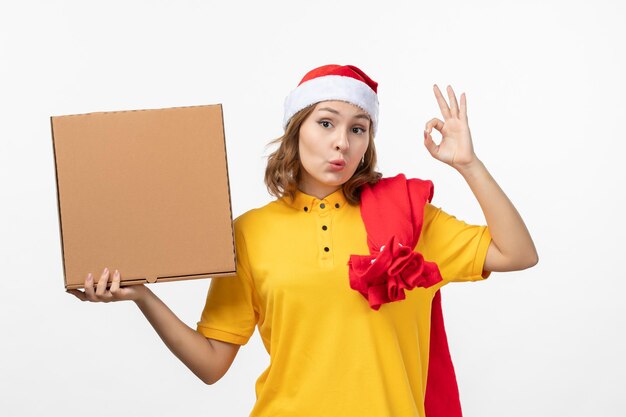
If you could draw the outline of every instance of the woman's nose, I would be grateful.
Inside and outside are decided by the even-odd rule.
[[[344,152],[348,150],[349,148],[348,132],[341,130],[337,130],[337,136],[335,139],[335,149]]]

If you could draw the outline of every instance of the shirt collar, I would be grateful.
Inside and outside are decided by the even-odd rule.
[[[309,213],[314,211],[329,210],[335,210],[343,208],[348,202],[341,187],[338,190],[322,199],[309,195],[299,190],[296,191],[295,197],[293,200],[287,196],[282,199],[287,205],[299,211]]]

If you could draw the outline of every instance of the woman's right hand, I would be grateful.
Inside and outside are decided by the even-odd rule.
[[[106,288],[111,274],[107,267],[105,268],[94,290],[93,277],[90,272],[85,281],[84,286],[85,290],[81,291],[76,289],[70,289],[66,292],[73,294],[82,301],[101,302],[121,301],[124,300],[138,301],[149,292],[149,288],[142,284],[120,287],[120,273],[116,270],[112,278],[111,284],[109,289]]]

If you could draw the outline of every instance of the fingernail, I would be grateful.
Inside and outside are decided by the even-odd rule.
[[[109,272],[108,267],[105,267],[104,272],[106,274]]]
[[[116,268],[114,276],[115,275],[116,277],[120,277],[118,276],[120,275],[118,270]]]
[[[93,278],[91,273],[89,273],[87,279],[89,281],[93,280],[91,279]]]

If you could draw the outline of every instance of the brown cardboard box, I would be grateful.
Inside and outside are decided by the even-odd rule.
[[[105,267],[122,272],[122,284],[149,283],[230,275],[235,273],[235,254],[222,111],[220,104],[165,109],[106,112],[51,117],[53,146],[55,159],[58,204],[65,282],[65,289],[82,288],[87,274],[91,272],[96,283]]]

